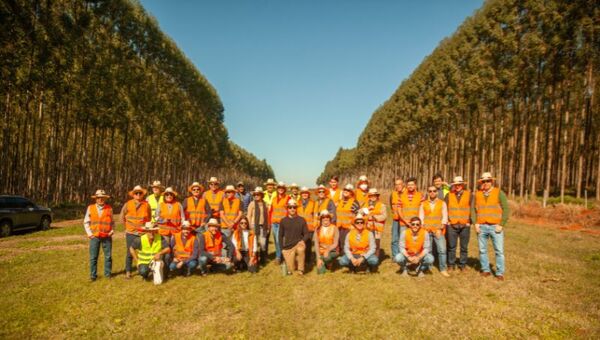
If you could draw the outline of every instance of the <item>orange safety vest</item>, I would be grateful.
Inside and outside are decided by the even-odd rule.
[[[191,257],[193,253],[193,249],[195,240],[196,240],[196,236],[192,233],[188,234],[188,237],[184,246],[182,239],[182,234],[183,233],[179,232],[174,234],[175,240],[174,255],[177,259],[181,260],[185,260]]]
[[[352,207],[355,201],[354,197],[349,199],[345,201],[341,200],[338,205],[336,210],[337,224],[339,228],[347,229],[351,229],[354,216],[355,216],[352,210]]]
[[[214,256],[218,256],[218,257],[222,256],[222,250],[224,246],[223,243],[221,231],[217,231],[214,236],[214,241],[213,236],[209,231],[203,232],[205,244],[204,245],[205,251],[210,253]]]
[[[221,228],[226,229],[230,227],[225,224],[225,220],[233,222],[237,216],[240,210],[240,204],[241,202],[237,197],[230,201],[227,197],[222,202],[224,215],[225,215],[221,223]],[[232,228],[235,229],[238,225],[233,225]]]
[[[248,249],[249,255],[250,257],[254,257],[254,251],[255,233],[253,230],[249,230],[248,241]],[[237,249],[241,251],[242,245],[242,229],[238,228],[233,232],[233,240],[235,243]]]
[[[215,193],[214,191],[210,190],[208,191],[207,191],[203,194],[203,198],[208,202],[211,208],[212,212],[212,218],[216,218],[218,219],[220,218],[219,211],[220,205],[223,200],[224,196],[224,191],[220,190]]]
[[[105,204],[102,210],[102,214],[100,216],[96,204],[92,204],[88,206],[90,222],[89,226],[92,232],[95,237],[108,237],[112,229],[113,215],[113,211],[111,205]]]
[[[393,220],[398,221],[399,221],[399,216],[397,212],[393,209],[395,207],[399,209],[401,209],[402,205],[401,204],[400,195],[395,189],[391,194],[391,200],[393,215]]]
[[[499,188],[492,188],[489,195],[486,200],[482,190],[476,191],[476,196],[475,205],[477,217],[477,224],[497,224],[501,223],[502,219],[502,213],[503,213],[499,198],[500,190]]]
[[[382,202],[381,201],[377,201],[373,208],[370,212],[368,218],[367,229],[372,231],[373,230],[377,231],[378,232],[382,232],[384,228],[385,223],[385,219],[384,221],[377,221],[373,215],[379,215],[382,213],[382,209],[385,209]],[[369,205],[368,201],[366,206],[370,206]]]
[[[405,232],[405,248],[408,254],[412,256],[420,254],[423,251],[425,239],[427,232],[424,228],[420,228],[416,236],[417,236],[416,240],[412,237],[414,236],[412,230],[408,227]]]
[[[351,253],[359,255],[365,254],[369,248],[369,238],[370,232],[366,229],[364,229],[359,233],[357,229],[353,229],[348,233],[347,238],[349,238],[349,244]],[[359,240],[356,239],[358,234],[360,236]]]
[[[338,187],[334,192],[333,196],[332,194],[331,196],[331,189],[330,187],[327,191],[328,196],[332,199],[336,207],[341,200],[342,198],[341,192],[342,194],[342,190]]]
[[[195,200],[193,196],[187,198],[185,213],[186,218],[189,220],[193,230],[194,230],[202,225],[204,220],[208,217],[208,213],[206,210],[206,199],[202,198],[198,199],[198,203],[195,205]]]
[[[443,227],[442,223],[443,211],[443,201],[436,197],[433,210],[430,205],[429,200],[422,202],[424,214],[423,228],[429,232],[434,232]],[[445,230],[443,230],[443,231],[445,235]]]
[[[464,190],[459,203],[456,193],[450,191],[448,198],[448,216],[450,224],[464,224],[469,223],[470,219],[470,206],[471,194],[469,190]]]
[[[356,189],[355,192],[355,199],[358,201],[359,205],[361,208],[365,206],[368,202],[368,191],[366,192],[364,192],[360,189]]]
[[[412,200],[409,200],[407,191],[404,191],[400,196],[400,201],[402,205],[402,212],[404,220],[409,224],[410,219],[414,217],[419,217],[419,209],[423,197],[420,192],[415,192],[413,195]]]
[[[181,205],[177,202],[171,203],[171,207],[170,212],[168,208],[169,203],[161,202],[159,206],[160,206],[160,214],[159,218],[164,222],[159,224],[159,234],[164,236],[168,236],[176,232],[181,232]]]
[[[322,255],[326,255],[325,253],[327,249],[328,248],[333,244],[334,240],[335,230],[335,226],[333,225],[328,226],[330,227],[320,227],[317,232],[318,233],[319,247],[319,253]]]
[[[289,199],[289,196],[285,195],[282,199],[278,195],[273,198],[271,205],[271,223],[280,223],[281,219],[287,216],[287,211],[286,206]]]
[[[138,235],[141,230],[146,222],[151,222],[150,208],[148,202],[144,200],[142,201],[138,201],[134,199],[130,199],[126,204],[126,208],[127,212],[125,218],[125,229],[127,233]],[[136,210],[136,202],[139,202],[139,206]]]
[[[314,201],[309,199],[305,209],[301,201],[298,201],[298,209],[297,211],[298,215],[304,218],[307,224],[307,227],[309,231],[314,231],[315,229],[315,203]]]

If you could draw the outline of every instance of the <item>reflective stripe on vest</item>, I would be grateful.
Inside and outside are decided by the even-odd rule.
[[[217,219],[220,217],[219,214],[220,205],[223,200],[224,194],[224,192],[220,190],[215,193],[214,191],[210,190],[204,193],[203,197],[209,204],[211,208],[212,212],[212,217]]]
[[[99,237],[108,237],[110,232],[112,231],[113,212],[111,206],[107,204],[103,205],[102,213],[100,216],[96,204],[93,204],[88,207],[89,213],[90,222],[89,226],[94,236]]]
[[[486,201],[483,191],[476,191],[476,197],[475,204],[477,219],[477,224],[499,224],[502,219],[502,209],[499,198],[500,190],[499,188],[492,188],[489,195]]]
[[[416,236],[416,241],[413,237],[413,233],[411,229],[407,228],[405,232],[405,249],[409,255],[418,255],[423,251],[425,239],[427,232],[424,228],[420,228]]]
[[[333,244],[335,232],[335,226],[331,225],[327,227],[320,227],[317,232],[318,233],[319,247],[319,251],[321,255],[325,255],[326,250]]]
[[[191,257],[193,253],[193,249],[196,238],[194,234],[190,233],[186,241],[185,245],[183,244],[182,239],[182,232],[174,234],[175,240],[174,255],[177,259],[181,260],[185,260]]]
[[[337,224],[339,228],[350,229],[352,226],[353,219],[355,215],[352,210],[352,207],[355,201],[355,198],[351,198],[346,201],[340,201],[338,205],[336,210]]]
[[[286,210],[287,201],[289,200],[289,196],[285,195],[282,199],[278,196],[275,197],[272,202],[272,223],[279,223],[283,217],[284,218],[287,214],[287,208]]]
[[[309,231],[313,231],[315,230],[315,226],[314,222],[315,218],[315,202],[309,199],[305,209],[301,200],[298,203],[298,209],[297,211],[298,215],[304,218],[307,224],[307,227]]]
[[[415,217],[419,217],[419,209],[423,195],[419,192],[415,192],[412,197],[412,200],[409,200],[407,191],[405,191],[400,195],[400,199],[402,206],[402,211],[403,217],[405,221],[409,222],[411,218]]]
[[[459,201],[455,192],[450,192],[448,198],[448,218],[450,224],[465,224],[469,222],[470,214],[470,206],[471,194],[468,190],[464,190]]]
[[[398,192],[394,190],[391,194],[391,200],[393,215],[393,220],[399,221],[399,216],[397,212],[395,211],[394,210],[394,206],[395,207],[400,210],[401,206],[400,196]]]
[[[369,238],[370,232],[364,228],[360,234],[356,229],[352,229],[347,236],[349,239],[349,245],[351,253],[359,255],[365,254],[369,248]],[[359,237],[357,240],[357,235]]]
[[[436,197],[433,209],[431,207],[430,202],[431,201],[427,200],[422,203],[423,207],[424,215],[423,227],[429,232],[434,232],[443,227],[442,223],[443,211],[443,201]]]
[[[145,223],[151,221],[151,217],[148,209],[149,205],[148,202],[144,201],[139,202],[139,207],[136,210],[136,203],[138,203],[134,198],[126,203],[126,207],[127,213],[125,217],[125,226],[126,232],[138,235]]]
[[[370,230],[374,230],[378,232],[382,232],[384,228],[385,222],[385,221],[381,222],[375,219],[376,218],[372,215],[379,215],[383,214],[382,209],[386,209],[385,208],[381,201],[377,201],[375,205],[369,214],[368,218],[367,229]]]
[[[203,222],[207,218],[206,204],[206,200],[203,198],[198,199],[196,204],[193,195],[187,198],[185,215],[190,222],[191,226],[197,227],[201,226]]]
[[[150,206],[151,210],[151,222],[154,223],[156,222],[156,211],[158,207],[159,204],[164,202],[164,197],[162,194],[160,195],[158,201],[153,193],[146,198],[146,200]]]
[[[214,242],[213,239],[213,235],[208,231],[203,233],[205,244],[204,243],[205,251],[210,253],[214,256],[222,256],[223,242],[222,238],[222,234],[218,230],[214,236]]]
[[[179,232],[181,229],[181,206],[178,202],[168,203],[162,202],[164,203],[160,203],[160,216],[159,216],[162,221],[159,225],[159,233],[162,235],[168,235],[174,232]],[[168,206],[171,206],[171,209],[169,210]]]
[[[357,189],[355,192],[355,198],[361,208],[368,204],[368,190],[367,192],[363,192],[361,189]]]
[[[237,216],[240,210],[240,206],[241,202],[239,199],[235,198],[231,201],[227,198],[225,198],[222,202],[224,214],[224,218],[221,222],[221,227],[224,228],[228,228],[230,227],[225,224],[225,219],[230,222],[233,222]]]
[[[250,257],[254,257],[254,249],[255,235],[254,231],[250,230],[249,229],[248,239],[247,250]],[[239,228],[234,231],[233,236],[234,241],[237,249],[239,250],[237,251],[242,251],[242,241],[243,243],[242,237],[243,231]]]
[[[154,256],[162,251],[162,240],[159,235],[155,235],[152,244],[150,244],[147,233],[140,237],[141,245],[141,250],[138,251],[138,265],[144,264],[148,264],[152,261]]]

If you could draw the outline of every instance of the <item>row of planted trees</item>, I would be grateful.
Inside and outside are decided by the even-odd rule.
[[[373,115],[353,149],[340,149],[335,158],[327,164],[320,178],[321,183],[335,173],[352,182],[361,173],[370,174],[376,186],[391,186],[395,177],[417,176],[421,185],[429,183],[432,175],[438,172],[448,177],[463,175],[473,184],[483,171],[492,171],[503,188],[515,196],[538,195],[560,195],[571,194],[581,198],[588,191],[600,199],[600,119],[597,95],[600,89],[597,74],[600,64],[600,7],[596,1],[489,0],[474,16],[467,19],[452,36],[442,41],[435,50]]]
[[[66,201],[82,201],[99,186],[116,193],[122,193],[135,184],[146,184],[156,179],[180,188],[194,180],[203,180],[216,175],[231,182],[241,179],[252,183],[274,175],[267,163],[229,141],[223,122],[223,107],[215,90],[171,40],[161,32],[156,21],[146,13],[139,3],[126,0],[59,0],[53,1],[31,0],[2,0],[0,4],[0,96],[2,103],[0,126],[1,155],[0,170],[0,191],[25,195],[50,203]]]

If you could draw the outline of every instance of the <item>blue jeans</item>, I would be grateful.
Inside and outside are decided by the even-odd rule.
[[[104,255],[104,277],[111,277],[112,267],[112,238],[108,237],[102,238],[95,237],[90,240],[89,244],[90,264],[90,279],[97,279],[97,264],[101,245]]]
[[[433,252],[433,247],[435,243],[438,256],[438,260],[439,270],[443,271],[447,270],[447,256],[446,245],[447,247],[445,236],[441,233],[439,237],[435,237],[435,233],[430,233],[431,245],[432,249],[430,249],[430,254],[434,253]]]
[[[132,262],[133,258],[130,252],[130,248],[135,240],[140,238],[140,236],[134,234],[126,233],[126,257],[125,264],[126,272],[131,272],[132,270]]]
[[[399,252],[399,239],[401,234],[400,231],[400,226],[399,221],[395,220],[393,220],[392,227],[392,235],[391,248],[392,258],[394,258]]]
[[[232,263],[224,264],[218,263],[220,264],[214,263],[205,256],[200,256],[198,262],[198,266],[200,269],[202,273],[206,273],[208,264],[212,264],[212,267],[211,267],[213,271],[228,271],[233,268],[233,267]]]
[[[369,269],[373,271],[376,270],[379,263],[379,259],[374,255],[370,255],[366,260],[366,264],[368,265]],[[347,267],[351,269],[356,269],[350,260],[346,255],[345,255],[340,258],[338,258],[338,262],[340,266],[345,267]],[[362,255],[353,254],[354,258],[360,258]]]
[[[423,271],[428,269],[432,265],[434,261],[434,257],[430,254],[428,253],[422,258],[420,263],[418,264],[417,271]],[[401,269],[402,270],[406,270],[405,269],[407,262],[407,258],[400,252],[394,257],[393,261],[400,265]]]
[[[480,232],[478,236],[480,259],[481,268],[482,272],[490,272],[490,265],[488,257],[487,242],[488,238],[491,238],[495,253],[496,263],[496,276],[500,276],[504,275],[505,267],[504,262],[505,262],[503,242],[504,244],[504,232],[502,231],[498,233],[495,230],[496,225],[484,224],[480,224]]]
[[[279,236],[278,238],[280,225],[279,223],[273,223],[272,226],[271,234],[273,235],[274,242],[276,253],[276,259],[281,260],[282,258],[282,254],[281,247],[279,243]]]
[[[188,261],[184,261],[184,263],[182,269],[186,269],[188,271],[186,271],[188,275],[196,268],[198,264],[197,260],[193,259],[192,259]],[[170,271],[175,271],[177,268],[177,263],[173,262],[171,262],[171,263],[169,266]]]

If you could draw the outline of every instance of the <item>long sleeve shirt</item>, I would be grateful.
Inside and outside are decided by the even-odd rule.
[[[158,223],[162,223],[164,222],[162,218],[160,218],[161,209],[161,205],[159,205],[156,210],[155,218]],[[181,221],[182,221],[186,220],[185,215],[185,211],[182,205],[180,208],[180,215]],[[181,205],[182,204],[178,202],[174,202],[171,204],[169,204],[165,202],[167,207],[167,209],[172,209],[172,206],[177,204]]]
[[[282,249],[290,249],[294,247],[298,243],[301,241],[308,242],[310,241],[310,236],[307,225],[305,219],[297,215],[293,217],[285,217],[281,220],[279,232],[279,243]]]
[[[186,263],[190,261],[190,260],[194,260],[198,258],[199,254],[199,243],[198,238],[196,238],[193,245],[193,251],[191,256],[184,261]],[[172,237],[170,242],[170,246],[173,250],[174,252],[175,248],[176,242],[175,237]],[[181,235],[182,239],[182,244],[183,242],[184,246],[187,241],[187,237],[182,233]]]
[[[510,212],[509,207],[508,200],[505,193],[501,190],[500,189],[499,198],[500,203],[502,210],[502,217],[500,225],[505,226],[509,218]],[[474,201],[472,201],[471,210],[471,220],[476,223],[477,219],[476,206],[475,207]],[[487,201],[487,199],[489,194],[484,193],[484,196]],[[473,193],[473,197],[475,197],[475,193]]]
[[[257,226],[268,226],[268,211],[269,209],[266,204],[262,201],[259,202],[255,201],[251,201],[248,207],[247,216],[250,223],[250,226],[253,230]]]
[[[215,257],[212,253],[206,251],[205,241],[204,237],[201,233],[200,235],[197,239],[199,244],[199,248],[200,256],[204,256],[211,260]],[[226,234],[221,234],[222,240],[222,241],[226,246],[226,257],[230,259],[230,261],[233,257],[233,255],[234,245],[230,238],[225,235]]]
[[[206,199],[205,202],[205,206],[204,208],[206,213],[206,217],[202,220],[202,225],[205,225],[208,221],[212,215],[212,209],[210,205]],[[184,199],[182,203],[182,205],[184,213],[184,215],[187,208],[187,204],[188,200]],[[201,198],[195,198],[194,196],[194,204],[198,204],[199,199]]]
[[[330,226],[326,228],[334,228],[334,230],[333,243],[325,249],[325,255],[326,255],[330,252],[336,250],[337,247],[339,242],[339,229],[334,225],[330,225]],[[321,256],[320,251],[319,235],[318,231],[315,231],[313,236],[314,248],[317,258]],[[320,228],[324,228],[326,227],[322,227]]]
[[[367,252],[361,255],[366,259],[375,254],[376,248],[375,238],[374,237],[372,232],[368,232],[367,234],[369,239],[369,248]],[[344,253],[346,257],[350,259],[354,256],[351,251],[350,246],[350,234],[348,234],[345,240],[344,249]],[[357,239],[360,235],[360,233],[357,233]]]
[[[406,230],[408,229],[404,229],[401,233],[399,241],[399,248],[403,255],[406,250]],[[423,247],[424,249],[424,254],[428,254],[431,246],[431,241],[429,233],[426,233]],[[413,235],[413,240],[417,241],[417,235]]]
[[[423,223],[425,215],[423,205],[428,204],[429,204],[431,210],[433,210],[437,201],[428,199],[424,201],[423,201],[419,209],[419,217]],[[448,213],[447,206],[445,201],[442,201],[442,219],[441,224],[443,225],[447,225],[448,223]]]
[[[84,228],[88,237],[93,235],[93,233],[91,230],[90,225],[91,221],[89,207],[87,207],[85,215],[83,225],[84,223]],[[97,204],[96,205],[96,206],[98,210],[98,215],[102,215],[102,213],[104,206],[105,205],[101,206]],[[114,231],[114,220],[112,220],[111,223],[111,227]]]

